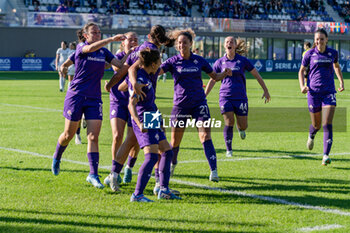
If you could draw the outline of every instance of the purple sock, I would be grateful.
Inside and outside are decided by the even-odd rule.
[[[154,171],[155,169],[155,179],[156,183],[159,183],[159,179],[160,181],[159,176],[160,178],[159,168],[155,168]]]
[[[216,152],[213,144],[211,139],[206,141],[203,144],[203,146],[206,158],[207,158],[211,171],[215,170],[217,167],[217,163]]]
[[[319,129],[315,129],[312,124],[311,124],[309,128],[309,135],[311,139],[314,139],[316,134],[317,133]]]
[[[78,134],[79,136],[80,132],[80,127],[79,127],[76,132],[76,134]]]
[[[55,153],[54,152],[53,158],[57,160],[61,160],[62,155],[65,150],[67,146],[62,146],[58,143],[60,142],[57,142]]]
[[[88,174],[93,175],[98,175],[98,171],[99,157],[99,152],[90,152],[88,153],[87,154],[87,155],[90,167],[90,173]]]
[[[161,158],[159,164],[159,178],[160,188],[168,188],[169,184],[170,174],[170,166],[172,159],[173,155],[173,151],[171,150],[169,150],[164,153],[161,154]]]
[[[139,170],[137,182],[134,194],[137,196],[138,195],[143,194],[143,192],[151,176],[154,165],[157,163],[158,159],[158,154],[152,153],[148,153],[146,154],[145,155],[145,159],[142,165]]]
[[[227,150],[228,151],[232,151],[232,146],[233,130],[233,126],[226,126],[225,124],[223,133],[226,146]]]
[[[131,168],[133,168],[136,162],[137,158],[138,157],[134,158],[133,157],[129,155],[128,158],[128,160],[127,165]]]
[[[171,150],[173,151],[172,164],[176,165],[178,161],[177,160],[178,155],[179,151],[179,146],[177,147],[175,147]]]
[[[123,167],[123,165],[114,160],[112,160],[112,167],[111,172],[115,172],[119,174],[121,171]]]
[[[328,124],[323,126],[324,136],[323,140],[324,148],[324,153],[325,155],[329,155],[330,151],[332,146],[333,138],[332,124]]]

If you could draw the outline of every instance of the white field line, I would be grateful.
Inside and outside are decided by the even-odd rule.
[[[22,105],[10,104],[4,103],[0,103],[0,105],[12,107],[25,108],[35,109],[39,110],[43,110],[57,112],[62,112],[62,110],[47,108],[38,107],[32,106]]]
[[[298,95],[294,96],[290,96],[278,95],[273,95],[271,96],[272,98],[275,97],[287,98],[302,99],[306,99],[306,95],[300,96],[301,95],[296,96]],[[342,99],[339,101],[348,101],[346,102],[350,101],[350,99]],[[338,95],[344,95],[342,94],[344,93],[340,94]],[[336,97],[339,98],[339,96]]]
[[[344,226],[336,224],[331,224],[333,225],[324,225],[312,227],[306,227],[298,229],[298,231],[305,232],[319,231],[324,230],[330,230],[334,229],[343,228]]]
[[[306,204],[302,204],[285,200],[283,199],[275,198],[267,196],[251,194],[239,191],[223,189],[221,188],[212,187],[192,182],[178,180],[176,179],[171,179],[171,181],[181,184],[188,185],[194,187],[210,190],[217,191],[224,193],[227,193],[239,196],[248,197],[255,199],[257,199],[275,203],[283,204],[293,206],[300,208],[315,210],[328,213],[345,216],[350,216],[350,212],[343,211],[338,209],[331,209],[318,206],[314,206]],[[0,147],[0,149],[10,151],[22,153],[31,155],[39,157],[52,159],[52,156],[39,154],[40,153],[31,152],[12,148]],[[75,161],[73,160],[63,159],[61,160],[81,165],[89,166],[89,164],[85,162]],[[109,169],[105,166],[99,166],[103,169]]]
[[[270,202],[288,205],[297,207],[299,208],[315,210],[323,212],[335,214],[337,215],[350,216],[350,212],[342,211],[344,210],[335,209],[331,209],[318,206],[313,206],[311,205],[288,201],[283,199],[270,197],[268,196],[258,195],[246,193],[241,191],[229,190],[221,188],[212,187],[192,182],[178,180],[176,179],[171,179],[172,183],[173,182],[190,186],[209,190],[218,191],[223,193],[227,193],[232,194],[237,196],[250,197],[250,198],[262,200]]]
[[[16,114],[29,113],[36,113],[45,112],[49,112],[46,110],[38,110],[22,111],[1,111],[0,109],[0,114],[14,114],[18,113]]]
[[[33,152],[17,149],[12,148],[0,147],[0,149],[10,151],[26,154],[32,155],[33,156],[46,158],[51,159],[53,158],[53,156],[45,155]],[[89,166],[89,163],[85,162],[77,161],[63,158],[60,160],[76,164],[82,165]],[[110,169],[110,166],[99,166],[100,168],[105,169]]]
[[[272,159],[291,158],[295,158],[312,157],[323,156],[323,154],[304,154],[300,155],[293,155],[277,156],[259,157],[249,157],[245,158],[227,159],[217,159],[218,162],[223,162],[227,161],[229,162],[240,161],[253,160]],[[185,163],[183,164],[192,163],[205,163],[208,161],[206,160],[189,160],[187,161],[178,161],[178,163]],[[331,156],[342,155],[350,155],[350,152],[344,152],[342,153],[336,153],[330,154]]]

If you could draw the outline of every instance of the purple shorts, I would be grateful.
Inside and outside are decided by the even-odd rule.
[[[308,101],[308,106],[309,112],[316,113],[316,112],[320,112],[322,110],[322,106],[331,105],[336,106],[336,95],[335,93],[327,94],[319,94],[315,93],[311,94],[309,91],[307,95]]]
[[[166,140],[166,137],[164,133],[161,129],[148,129],[148,131],[144,133],[140,131],[140,129],[134,121],[132,121],[132,124],[133,130],[138,142],[141,149],[147,146],[154,144],[159,144],[160,141],[165,140]]]
[[[178,121],[182,121],[186,122],[188,118],[189,119],[194,119],[197,121],[205,121],[209,119],[210,119],[210,113],[209,108],[206,102],[196,107],[190,108],[185,108],[174,105],[172,110],[171,117],[171,121],[174,122]]]
[[[130,117],[131,119],[130,114],[128,110],[128,106],[127,105],[123,105],[115,101],[111,100],[110,101],[110,119],[115,118],[119,118],[127,122],[128,123],[128,127],[132,127],[132,126],[131,122]]]
[[[220,105],[221,114],[228,112],[233,112],[237,115],[242,116],[247,116],[248,114],[248,99],[236,100],[220,99],[219,103]]]
[[[84,114],[86,120],[102,120],[103,115],[102,108],[102,99],[90,98],[78,95],[67,95],[64,102],[64,107],[63,116],[67,119],[71,121],[80,121],[82,117],[82,114]]]

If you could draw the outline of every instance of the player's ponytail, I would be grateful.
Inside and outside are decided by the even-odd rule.
[[[172,47],[174,44],[174,40],[168,37],[166,33],[166,31],[164,27],[160,25],[156,25],[152,27],[149,34],[151,38],[152,42],[153,42],[158,46],[160,45],[164,45],[168,47]]]
[[[84,36],[83,35],[83,29],[80,29],[76,31],[77,37],[79,42],[85,42],[86,40]]]
[[[238,39],[235,39],[236,43],[236,47],[235,52],[236,53],[243,56],[246,56],[248,52],[248,48],[246,42],[240,38],[236,38]]]

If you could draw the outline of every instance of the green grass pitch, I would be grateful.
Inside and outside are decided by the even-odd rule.
[[[321,166],[323,143],[323,131],[317,134],[313,151],[308,151],[306,147],[307,129],[302,132],[258,132],[248,128],[246,140],[241,140],[235,130],[233,142],[234,157],[229,159],[225,158],[225,148],[222,132],[213,132],[212,137],[217,153],[220,183],[213,183],[208,180],[209,170],[197,133],[189,132],[185,134],[180,148],[179,163],[170,184],[171,188],[179,190],[183,199],[178,201],[159,201],[152,194],[155,179],[151,178],[144,194],[156,202],[152,203],[130,203],[129,199],[135,187],[136,174],[131,184],[121,186],[122,192],[112,193],[108,187],[102,190],[95,189],[85,181],[88,171],[86,152],[86,136],[83,137],[83,145],[75,145],[73,140],[63,155],[64,159],[71,160],[61,162],[61,174],[56,177],[50,172],[51,160],[59,134],[63,131],[64,123],[62,112],[65,93],[60,93],[58,89],[58,75],[53,72],[31,73],[17,72],[0,72],[0,232],[131,232],[281,232],[350,232],[350,144],[349,125],[346,130],[334,132],[334,139],[332,151],[332,164],[326,167]],[[262,73],[273,100],[266,106],[261,98],[262,91],[257,82],[249,76],[247,80],[247,89],[250,108],[261,107],[272,108],[304,108],[307,114],[306,98],[300,92],[296,73]],[[103,180],[110,172],[106,167],[111,166],[111,156],[110,147],[112,140],[109,119],[109,95],[103,91],[104,118],[100,136],[100,174]],[[165,83],[159,82],[157,88],[157,105],[161,107],[172,106],[173,81],[169,79]],[[350,103],[350,95],[347,90],[337,94],[337,106],[347,108]],[[218,107],[219,83],[209,95],[208,102],[210,108]],[[143,161],[143,152],[139,152],[139,158],[133,171],[137,172]],[[285,115],[285,119],[276,119],[276,126],[282,121],[293,121]],[[345,79],[345,89],[349,86]],[[105,78],[111,76],[107,71]],[[170,141],[169,130],[167,136]]]

